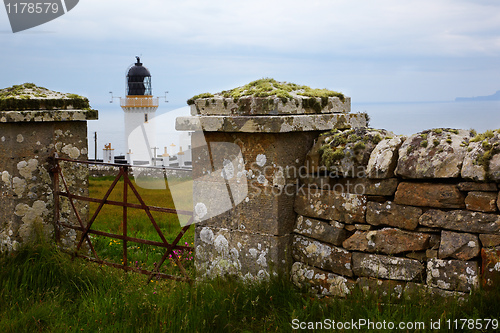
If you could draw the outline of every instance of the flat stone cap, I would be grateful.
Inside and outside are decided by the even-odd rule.
[[[11,87],[2,89],[0,91],[0,111],[44,110],[69,110],[73,109],[84,110],[90,109],[88,98],[75,94],[55,92],[43,87],[39,87],[32,83],[25,83],[21,85],[15,85]]]
[[[239,116],[254,115],[264,115],[268,116],[287,115],[321,114],[342,113],[349,113],[351,109],[351,99],[338,92],[326,89],[313,89],[309,87],[285,82],[279,82],[273,79],[267,78],[254,81],[240,87],[214,94],[208,93],[197,95],[186,101],[191,107],[191,115],[204,115],[208,116],[235,115]]]
[[[98,111],[91,109],[87,98],[75,94],[55,92],[45,88],[39,87],[32,83],[25,83],[0,90],[0,122],[31,122],[54,121],[73,121],[94,120],[98,118]]]
[[[176,117],[176,130],[181,131],[229,132],[254,133],[279,133],[296,132],[319,131],[325,131],[333,129],[344,129],[351,128],[366,127],[367,122],[365,113],[345,114],[337,114],[299,115],[284,115],[280,117],[272,116],[198,116]]]

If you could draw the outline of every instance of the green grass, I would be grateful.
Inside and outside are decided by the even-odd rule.
[[[365,319],[375,322],[428,322],[440,320],[443,326],[446,320],[500,318],[500,289],[473,294],[468,302],[462,303],[452,300],[417,298],[412,300],[384,301],[373,296],[364,296],[358,289],[346,298],[336,298],[326,297],[319,299],[297,290],[286,278],[278,276],[265,283],[244,284],[233,279],[223,279],[197,283],[193,285],[171,281],[156,281],[146,285],[142,276],[77,260],[72,261],[68,255],[47,244],[21,248],[16,254],[0,255],[0,332],[233,332],[290,332],[292,320],[297,319],[304,322],[322,322],[326,319],[347,322]]]
[[[446,320],[500,318],[500,283],[492,290],[475,292],[464,304],[452,299],[416,297],[411,300],[386,298],[378,298],[374,295],[366,295],[355,289],[352,294],[345,298],[326,297],[318,298],[294,287],[286,276],[274,276],[268,282],[248,284],[229,278],[190,284],[168,280],[157,280],[147,283],[144,275],[127,272],[78,259],[72,260],[70,255],[59,251],[53,244],[41,243],[21,248],[18,252],[0,255],[0,332],[236,332],[292,332],[292,319],[304,322],[323,322],[327,320],[347,322],[365,319],[374,322],[423,322],[427,325],[439,319],[443,326]],[[104,239],[96,247],[102,256],[108,259],[121,258],[122,245],[109,239]],[[120,216],[121,208],[113,206],[119,211],[108,211],[99,218],[100,227],[112,231],[120,226],[113,218]],[[139,246],[140,250],[130,248],[130,254],[150,265],[153,252],[161,250]],[[89,183],[91,195],[98,197],[109,187],[111,179],[93,180]],[[148,204],[164,203],[168,200],[156,190],[140,190]],[[174,229],[179,228],[177,219],[166,218],[160,223],[165,230],[169,224]],[[186,269],[194,276],[193,260],[186,260]],[[137,234],[154,237],[149,231],[136,231]],[[192,230],[185,240],[191,242],[194,234]],[[120,186],[113,195],[120,198]],[[141,211],[130,212],[139,218]]]
[[[129,266],[141,269],[152,270],[161,259],[166,250],[162,247],[132,242],[127,242],[127,262]],[[161,242],[161,238],[143,209],[127,208],[127,236]],[[92,225],[92,229],[121,235],[123,231],[123,208],[118,206],[105,205]],[[111,262],[123,264],[123,241],[99,235],[91,235],[91,240],[100,259]],[[133,181],[135,187],[146,205],[167,208],[175,208],[169,189],[163,190],[142,188]],[[162,212],[150,212],[168,242],[172,243],[182,228],[176,215]],[[89,184],[89,193],[90,197],[102,199],[113,182],[114,177],[105,177],[101,178],[91,178]],[[175,250],[189,274],[193,276],[193,253],[189,251]],[[162,266],[161,273],[180,276],[180,272],[170,254],[168,259]],[[177,244],[183,246],[193,246],[194,240],[194,229],[193,225]],[[122,179],[111,193],[108,200],[122,201],[124,187]],[[139,204],[139,201],[130,188],[128,188],[127,202]],[[98,207],[98,203],[90,203],[90,217]],[[153,180],[149,182],[163,182],[163,180]]]

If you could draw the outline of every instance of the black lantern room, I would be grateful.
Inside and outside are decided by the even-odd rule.
[[[147,95],[152,96],[151,75],[148,69],[141,64],[139,56],[136,56],[137,62],[129,68],[127,76],[127,95],[130,96]]]

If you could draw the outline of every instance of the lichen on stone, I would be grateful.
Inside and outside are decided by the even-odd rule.
[[[318,152],[320,156],[320,164],[330,170],[335,169],[345,175],[352,173],[354,168],[367,165],[372,151],[378,143],[382,141],[384,137],[392,136],[393,134],[388,131],[368,128],[355,128],[357,129],[339,130],[335,129],[320,136],[320,140],[324,143],[319,147]]]
[[[482,168],[483,175],[481,176],[472,177],[473,172],[468,170],[463,174],[468,178],[476,178],[479,180],[484,180],[488,181],[500,179],[500,176],[498,163],[492,164],[493,158],[500,153],[500,129],[495,130],[488,130],[483,133],[478,134],[474,133],[475,135],[470,141],[470,145],[468,148],[468,153],[466,157],[467,167],[473,170],[477,165]]]

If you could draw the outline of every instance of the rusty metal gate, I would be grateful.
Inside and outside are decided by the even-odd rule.
[[[192,211],[177,210],[170,208],[147,206],[129,177],[129,171],[131,167],[127,165],[75,160],[54,157],[52,170],[54,182],[55,218],[56,228],[56,239],[59,228],[69,228],[80,232],[77,246],[74,255],[100,264],[148,275],[148,283],[153,278],[162,278],[188,282],[193,281],[186,271],[175,250],[188,251],[193,251],[193,247],[178,245],[179,241],[190,227],[193,221]],[[60,162],[79,163],[77,164],[114,166],[119,168],[118,174],[102,199],[94,198],[73,194],[64,176]],[[156,246],[166,249],[160,260],[152,270],[148,270],[128,265],[127,247],[129,242]],[[143,210],[161,239],[161,242],[131,237],[128,234],[127,225],[128,219],[127,212],[129,208]],[[93,224],[104,205],[111,205],[123,207],[122,225],[124,233],[118,234],[92,229]],[[123,241],[123,254],[122,263],[110,262],[99,258],[89,234],[98,235]],[[191,216],[189,222],[184,226],[171,243],[166,240],[165,236],[152,215],[152,211],[165,213]],[[79,225],[74,225],[60,220],[60,197],[67,197],[77,221]],[[74,201],[93,202],[99,205],[85,226]],[[183,276],[177,276],[163,273],[159,270],[167,258],[172,258]],[[120,180],[123,179],[123,201],[108,200],[110,195]],[[128,203],[128,192],[130,188],[140,204]],[[78,253],[85,241],[93,256]]]

